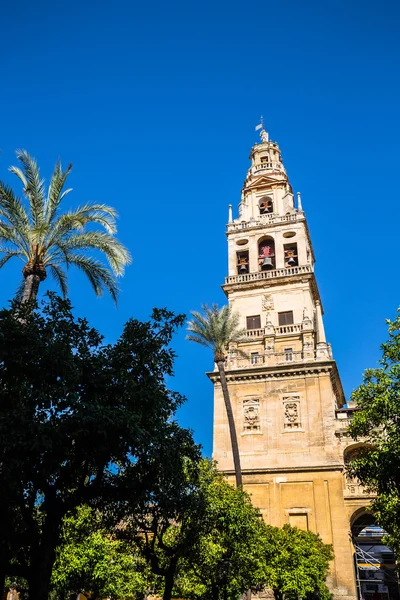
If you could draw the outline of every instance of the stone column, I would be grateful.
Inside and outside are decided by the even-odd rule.
[[[321,304],[318,299],[316,302],[317,340],[317,353],[316,351],[317,358],[329,358],[328,346],[327,346],[322,316],[322,311]]]

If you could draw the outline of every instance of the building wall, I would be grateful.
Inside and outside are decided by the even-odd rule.
[[[244,485],[268,523],[277,527],[287,523],[318,533],[326,543],[332,543],[335,555],[328,583],[335,597],[353,600],[357,597],[351,535],[351,525],[356,515],[365,510],[370,499],[358,485],[346,479],[344,471],[344,451],[353,444],[346,434],[346,423],[352,412],[343,408],[345,401],[337,368],[324,332],[322,307],[314,272],[314,255],[306,219],[298,193],[297,205],[282,161],[279,146],[270,140],[263,129],[260,143],[254,145],[250,154],[251,163],[241,195],[238,219],[230,219],[227,227],[228,249],[228,274],[223,287],[231,309],[239,314],[241,327],[246,328],[248,316],[260,316],[260,327],[250,328],[239,348],[247,353],[247,358],[241,357],[236,343],[230,346],[226,362],[226,374],[237,431]],[[217,370],[208,374],[214,384],[214,425],[213,456],[221,470],[234,480],[229,427]],[[279,312],[293,311],[293,324],[283,328],[279,322]],[[288,248],[288,244],[297,244],[297,254],[294,268],[290,268]],[[268,239],[268,249],[259,243]],[[274,258],[271,265],[265,258],[270,256]],[[265,198],[269,203],[266,211]]]

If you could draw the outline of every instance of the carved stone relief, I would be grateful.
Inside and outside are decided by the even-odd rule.
[[[243,415],[244,431],[248,432],[260,430],[260,403],[259,399],[251,398],[243,401]]]
[[[263,299],[263,310],[266,311],[273,311],[274,309],[274,305],[273,296],[269,294],[270,295],[265,295]]]
[[[301,428],[300,409],[300,400],[299,396],[293,396],[289,397],[285,397],[283,400],[284,420],[284,429],[289,431],[293,431],[297,430]]]

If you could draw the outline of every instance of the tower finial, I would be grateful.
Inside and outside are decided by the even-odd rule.
[[[268,132],[265,129],[264,124],[264,120],[262,114],[260,117],[260,124],[258,124],[255,128],[256,131],[261,130],[260,132],[260,136],[262,143],[268,142],[269,140]]]

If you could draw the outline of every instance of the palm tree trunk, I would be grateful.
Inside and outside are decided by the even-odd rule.
[[[30,274],[26,277],[25,282],[24,292],[23,294],[22,303],[25,303],[31,300],[36,300],[38,292],[40,281],[40,276],[35,274]]]
[[[226,409],[228,420],[232,449],[234,465],[236,481],[236,486],[242,488],[242,476],[240,462],[240,457],[236,429],[232,409],[226,378],[224,361],[218,361],[217,365],[220,377],[221,385]]]

